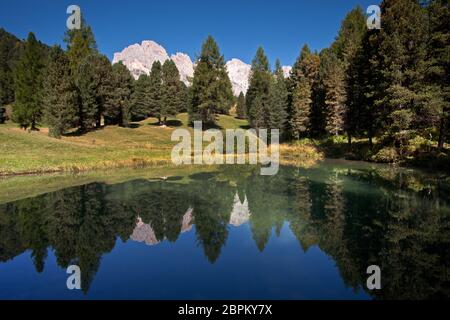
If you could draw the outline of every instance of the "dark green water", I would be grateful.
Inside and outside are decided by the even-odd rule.
[[[408,170],[346,162],[328,162],[309,169],[282,167],[278,176],[260,177],[258,168],[225,166],[212,173],[199,173],[171,178],[167,182],[138,179],[114,185],[92,183],[0,205],[0,298],[65,299],[353,299],[421,299],[450,298],[450,190],[448,177],[430,175]],[[82,290],[68,290],[66,268],[70,265],[78,265],[81,270]],[[377,264],[381,269],[381,290],[367,290],[367,267]]]

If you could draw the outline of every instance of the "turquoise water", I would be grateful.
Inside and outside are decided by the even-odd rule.
[[[258,168],[233,166],[223,166],[216,171],[171,177],[166,181],[136,179],[114,185],[91,183],[0,205],[0,298],[8,299],[422,299],[450,297],[450,191],[448,177],[421,173],[416,171],[357,163],[329,161],[309,169],[282,167],[278,176],[260,177]],[[68,290],[66,268],[70,265],[80,266],[82,290]],[[380,266],[382,289],[367,290],[367,268],[372,265]]]

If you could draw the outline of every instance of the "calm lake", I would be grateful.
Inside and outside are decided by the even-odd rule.
[[[19,186],[2,187],[11,197],[31,183],[35,193],[19,199],[0,201],[0,299],[316,299],[411,299],[450,298],[450,181],[447,175],[431,175],[412,170],[340,161],[327,161],[311,168],[282,167],[275,177],[263,177],[257,167],[224,166],[203,171],[178,172],[164,181],[136,175],[113,183],[93,178],[61,177],[61,187],[21,177]],[[66,268],[70,265],[80,266],[82,290],[68,290]],[[367,290],[367,268],[372,265],[380,266],[382,290]],[[43,193],[35,194],[42,187]]]

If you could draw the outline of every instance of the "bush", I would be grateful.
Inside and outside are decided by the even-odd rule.
[[[392,147],[385,147],[379,151],[372,157],[372,161],[376,162],[385,163],[394,163],[398,161],[399,159],[399,155],[396,149]]]

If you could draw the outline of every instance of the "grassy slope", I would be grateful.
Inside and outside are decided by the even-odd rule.
[[[170,139],[172,131],[177,128],[188,128],[188,119],[187,114],[181,114],[170,122],[173,126],[165,128],[155,125],[156,119],[150,118],[144,121],[134,124],[135,128],[123,128],[116,126],[109,126],[81,136],[66,136],[61,139],[48,138],[46,127],[37,132],[27,133],[11,123],[0,125],[0,175],[52,172],[67,171],[71,172],[118,167],[138,167],[146,165],[164,165],[171,164],[170,154],[174,144]],[[229,116],[219,116],[218,125],[224,129],[246,128],[248,122]]]

